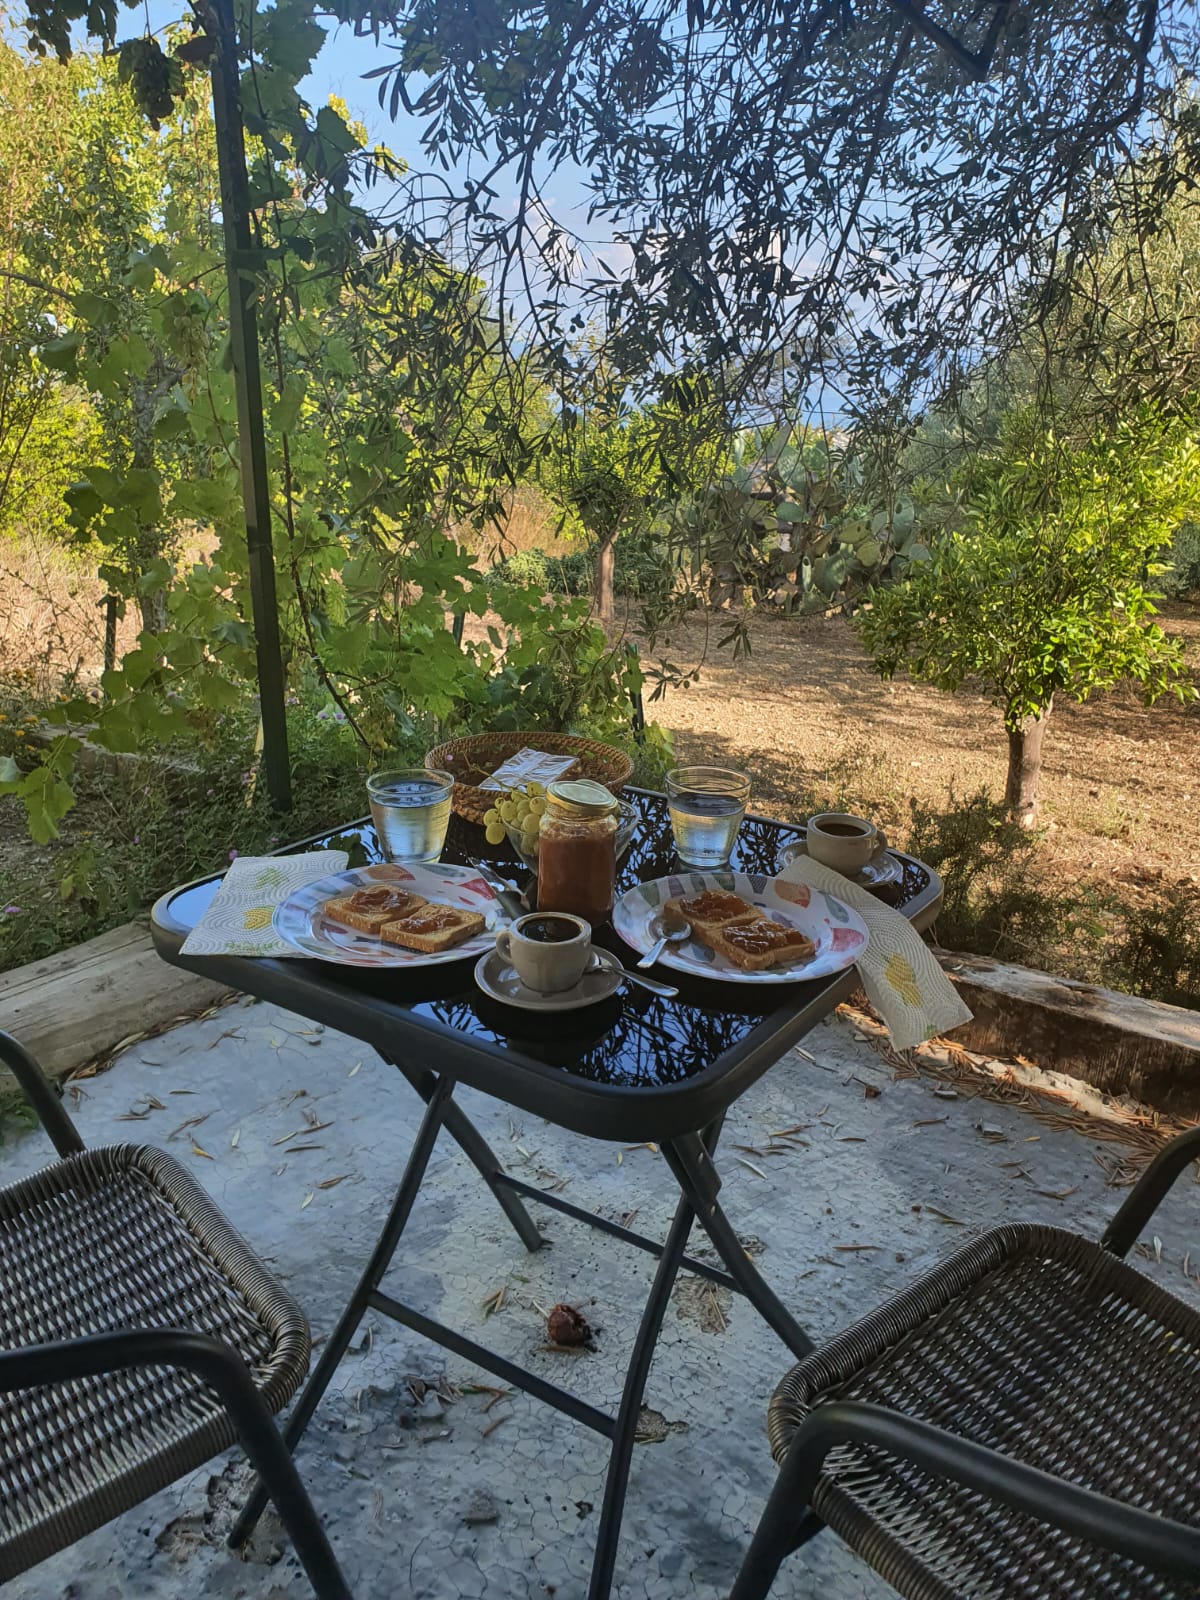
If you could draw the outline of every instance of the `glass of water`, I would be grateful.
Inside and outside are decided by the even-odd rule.
[[[687,865],[703,868],[719,868],[727,864],[749,800],[750,780],[746,775],[731,770],[700,766],[676,768],[667,774],[668,807],[678,857]]]
[[[451,796],[454,780],[450,773],[420,768],[383,770],[368,777],[367,785],[371,811],[381,851],[386,860],[393,863],[433,861],[439,859],[445,840],[451,812]]]

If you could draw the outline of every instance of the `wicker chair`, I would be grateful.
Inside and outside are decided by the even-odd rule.
[[[11,1069],[59,1154],[59,1162],[0,1191],[0,1584],[81,1537],[239,1441],[268,1486],[319,1600],[350,1600],[350,1592],[273,1419],[307,1371],[310,1346],[307,1325],[297,1305],[272,1279],[186,1171],[161,1151],[128,1145],[89,1151],[32,1057],[9,1036],[0,1032],[0,1060]]]
[[[1200,1499],[1200,1315],[1122,1261],[1173,1182],[1200,1153],[1200,1128],[1172,1140],[1151,1164],[1097,1244],[1057,1228],[1028,1225],[1001,1226],[960,1251],[917,1285],[797,1365],[779,1385],[769,1407],[768,1432],[780,1474],[735,1586],[731,1600],[764,1600],[784,1557],[827,1524],[906,1600],[1193,1600],[1200,1592]]]

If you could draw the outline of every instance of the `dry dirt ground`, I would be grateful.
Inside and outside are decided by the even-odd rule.
[[[909,796],[930,804],[985,787],[1003,794],[1006,748],[1000,713],[979,693],[948,694],[904,679],[885,684],[875,676],[848,619],[760,619],[751,624],[752,655],[736,660],[715,649],[716,629],[696,622],[676,632],[660,651],[681,667],[703,660],[699,682],[646,706],[648,716],[673,730],[680,758],[737,765],[754,777],[754,807],[779,816],[793,815],[815,795],[903,817]],[[1042,820],[1047,829],[1047,866],[1055,873],[1145,885],[1200,879],[1200,705],[1165,699],[1150,709],[1125,688],[1080,704],[1057,705],[1046,736]],[[1200,678],[1200,607],[1175,605],[1163,608],[1167,631],[1185,637],[1192,675]]]

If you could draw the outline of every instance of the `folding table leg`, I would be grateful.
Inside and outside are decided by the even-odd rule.
[[[525,1248],[531,1252],[541,1249],[546,1243],[526,1209],[516,1194],[496,1181],[503,1170],[502,1165],[481,1134],[463,1110],[451,1102],[446,1108],[444,1123],[446,1129],[475,1167],[509,1220]],[[432,1071],[413,1068],[387,1057],[383,1057],[398,1069],[417,1093],[428,1103],[439,1081]]]
[[[346,1306],[282,1431],[282,1438],[288,1449],[294,1451],[362,1320],[371,1292],[378,1287],[393,1257],[412,1210],[439,1132],[446,1120],[455,1086],[453,1078],[441,1077],[432,1092],[388,1216],[354,1292]],[[266,1505],[269,1494],[259,1477],[229,1535],[229,1545],[240,1548],[252,1533]]]
[[[721,1181],[712,1162],[710,1146],[697,1134],[663,1143],[663,1153],[698,1220],[709,1236],[727,1270],[737,1286],[781,1340],[800,1360],[813,1352],[815,1345],[768,1285],[744,1250],[733,1227],[717,1201]]]
[[[694,1216],[693,1206],[685,1199],[680,1200],[666,1238],[649,1295],[645,1304],[627,1370],[613,1439],[587,1600],[607,1600],[613,1576],[636,1431],[650,1367],[663,1320],[686,1247]]]

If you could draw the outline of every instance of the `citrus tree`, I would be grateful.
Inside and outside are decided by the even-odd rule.
[[[1180,520],[1200,501],[1200,446],[1187,423],[1144,408],[1107,434],[1073,443],[1035,432],[1028,417],[1010,420],[999,452],[965,469],[962,528],[945,534],[895,587],[873,590],[858,618],[859,632],[885,680],[901,669],[948,692],[979,685],[1001,711],[1008,742],[1006,804],[1025,827],[1035,822],[1044,738],[1056,697],[1082,700],[1127,680],[1141,689],[1148,703],[1170,691],[1182,701],[1197,695],[1184,667],[1182,647],[1156,624],[1152,580],[1162,569],[1157,560]]]

